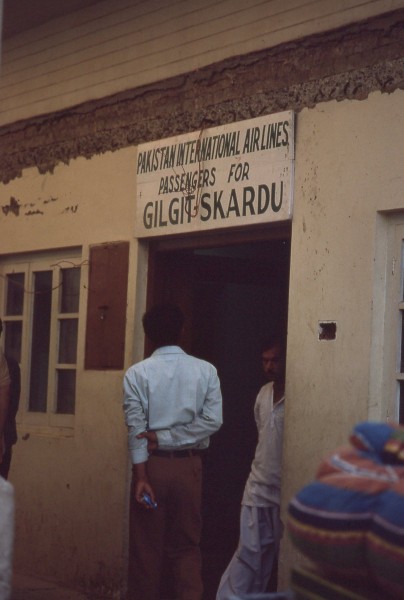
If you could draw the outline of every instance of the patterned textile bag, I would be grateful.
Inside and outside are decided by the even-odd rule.
[[[323,574],[344,581],[349,580],[378,587],[385,597],[404,599],[404,428],[394,424],[363,422],[355,427],[350,438],[351,445],[338,449],[320,464],[315,481],[303,488],[289,503],[288,530],[295,546],[318,567]]]

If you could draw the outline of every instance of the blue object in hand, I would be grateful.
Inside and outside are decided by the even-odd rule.
[[[152,500],[149,494],[145,492],[143,495],[142,500],[149,506],[154,509],[158,508],[157,507],[157,503],[152,501]]]

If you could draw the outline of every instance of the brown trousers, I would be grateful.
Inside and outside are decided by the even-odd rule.
[[[168,564],[174,583],[176,600],[202,600],[201,555],[199,546],[201,533],[201,509],[202,463],[200,456],[191,456],[178,458],[151,456],[147,463],[148,476],[155,493],[158,506],[155,510],[146,510],[134,499],[133,484],[130,503],[130,525],[128,595],[128,600],[160,600],[161,596],[163,567]]]

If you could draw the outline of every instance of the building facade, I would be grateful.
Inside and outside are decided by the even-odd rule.
[[[140,319],[149,302],[174,298],[185,310],[188,324],[183,346],[217,364],[223,387],[225,424],[213,439],[205,495],[205,529],[203,543],[207,597],[212,597],[218,578],[236,544],[240,497],[254,447],[253,401],[261,382],[257,346],[262,334],[281,326],[287,335],[287,395],[284,456],[283,511],[290,497],[311,478],[322,455],[346,442],[352,425],[365,419],[404,420],[399,398],[403,387],[402,345],[404,204],[401,150],[404,128],[404,1],[342,2],[208,2],[103,0],[13,32],[3,39],[0,118],[0,297],[5,349],[19,359],[22,375],[22,395],[10,477],[16,493],[15,567],[119,598],[124,591],[130,475],[122,410],[123,371],[146,353]],[[301,559],[284,538],[280,567],[281,585],[286,587],[290,568]]]

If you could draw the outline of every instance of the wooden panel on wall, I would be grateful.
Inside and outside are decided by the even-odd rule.
[[[86,333],[85,358],[85,369],[123,369],[124,359],[127,298],[127,290],[129,255],[129,242],[113,242],[90,247],[90,261]]]
[[[169,3],[162,0],[142,0],[134,3],[129,0],[105,0],[32,29],[4,41],[2,75],[0,82],[0,125],[68,108],[86,101],[99,98],[188,72],[230,57],[267,48],[309,35],[344,25],[404,6],[404,0],[347,0],[337,3],[332,0],[218,0],[210,2],[203,0],[173,0]]]

